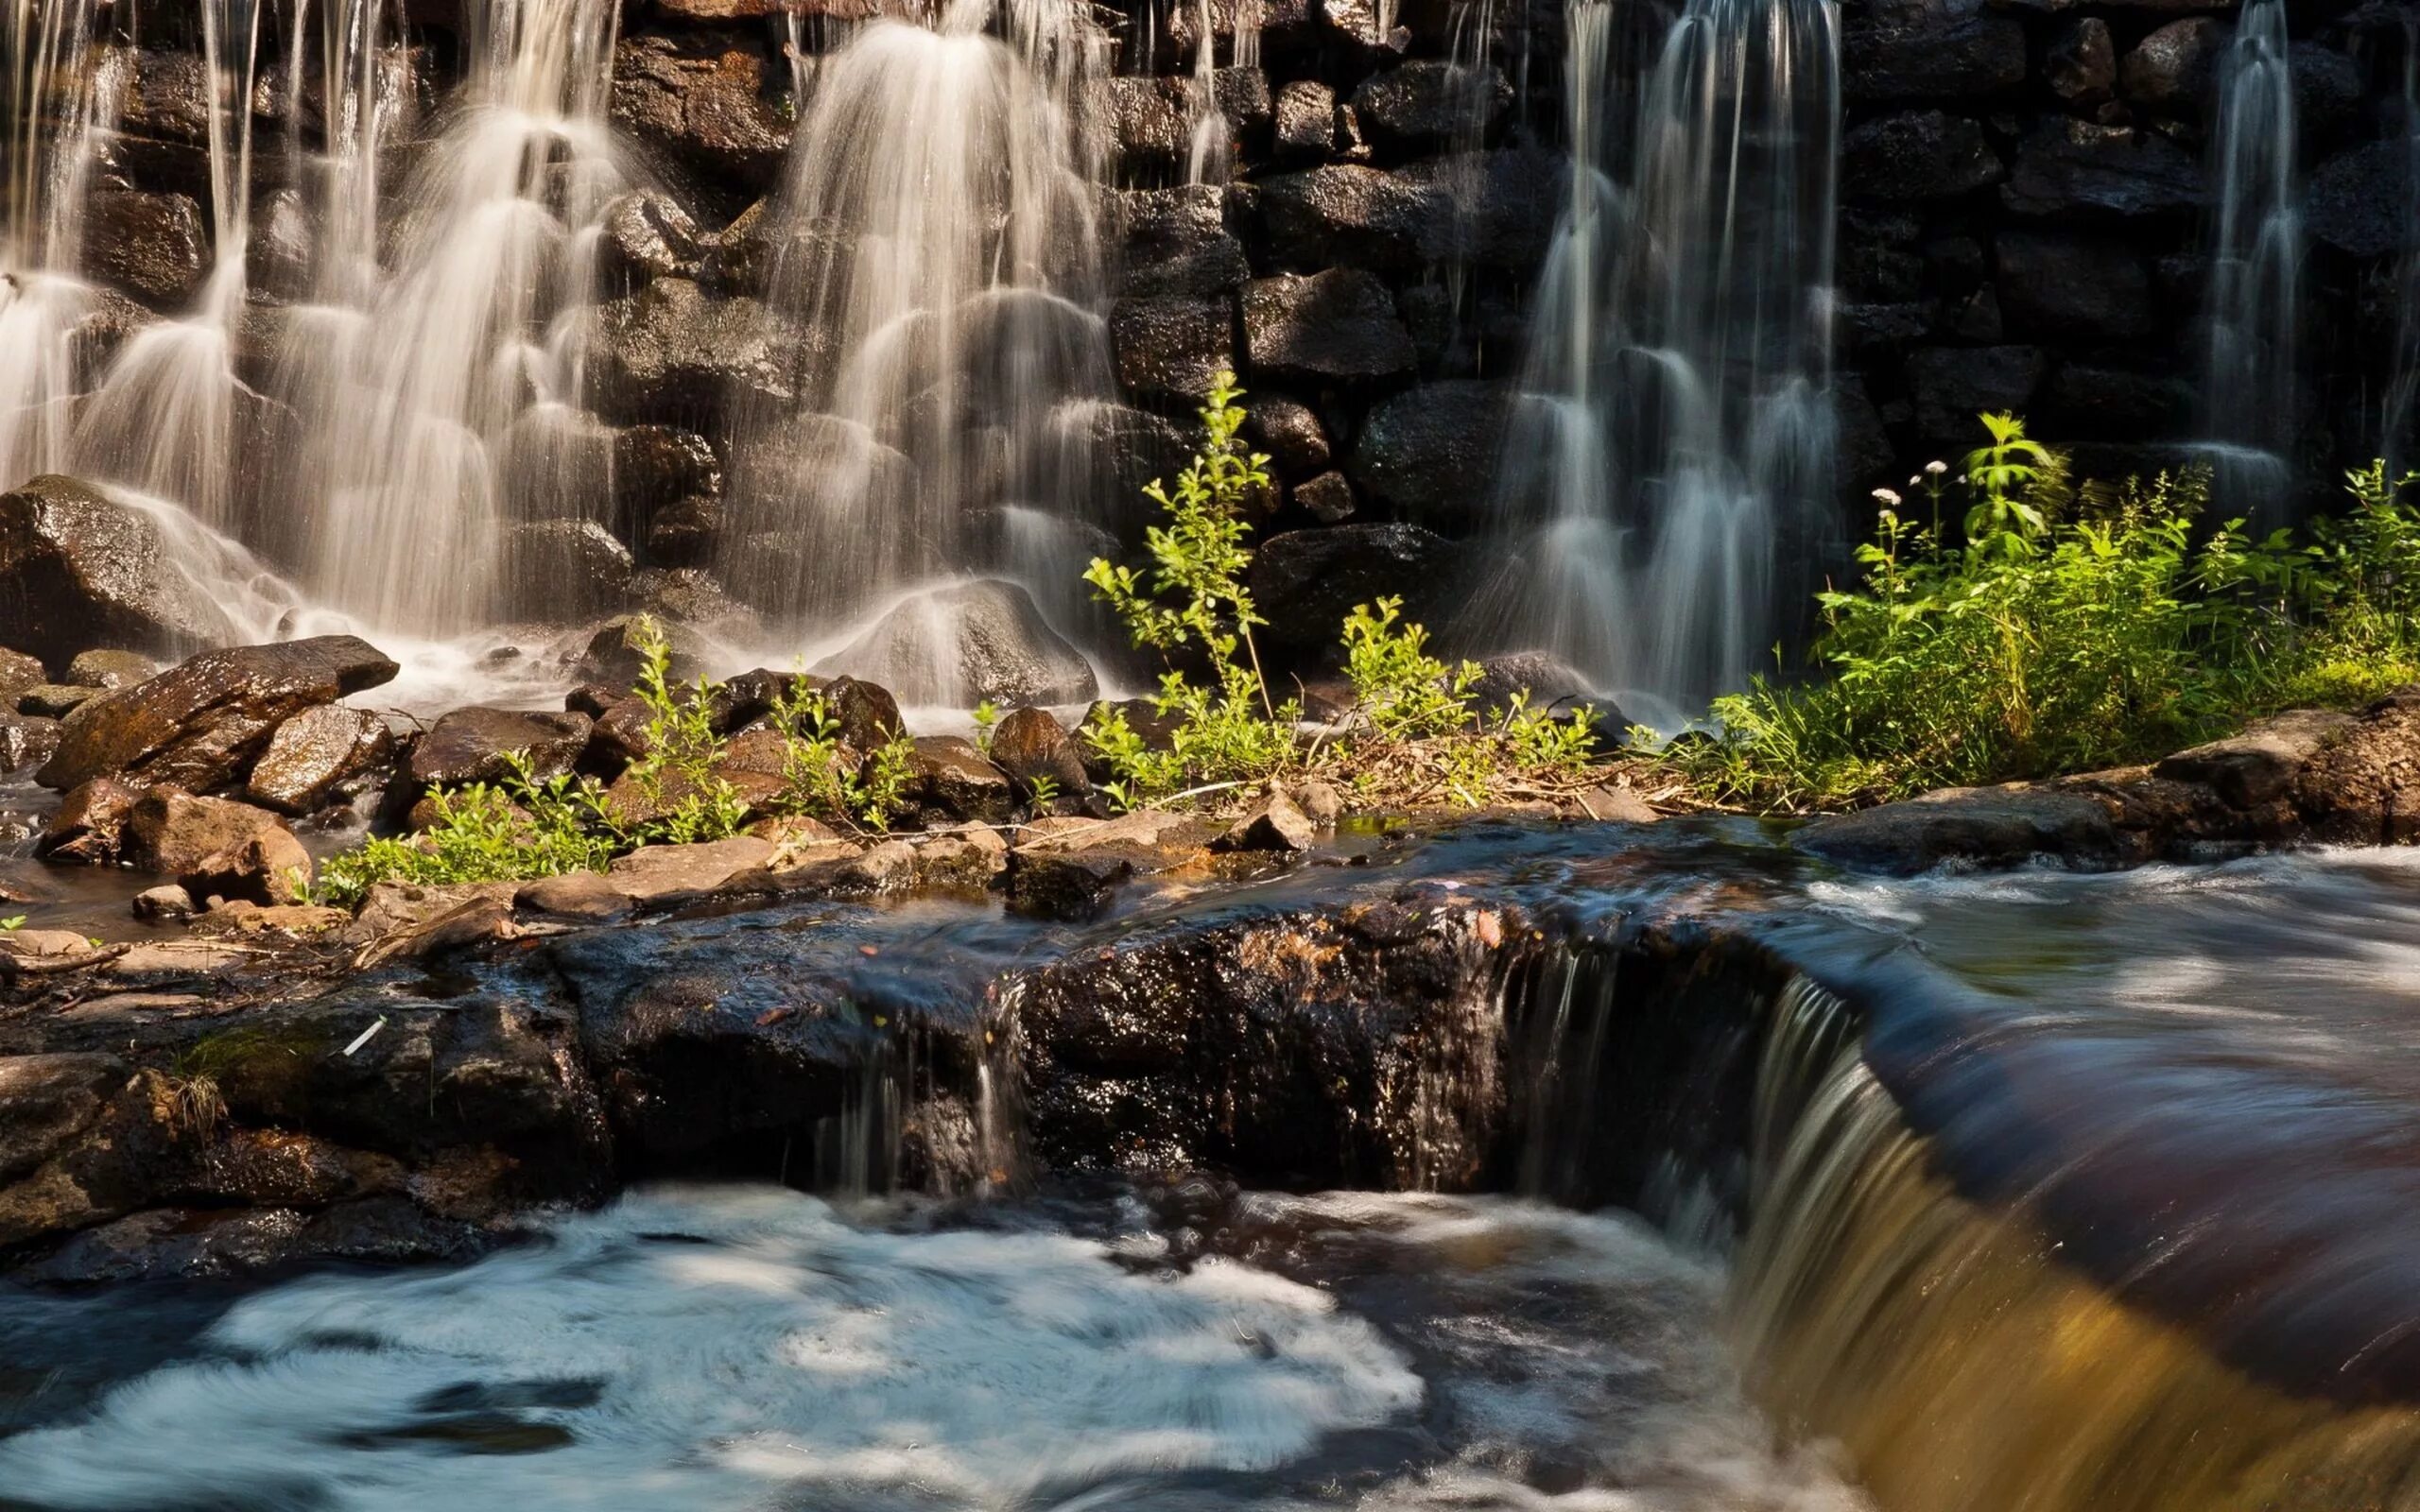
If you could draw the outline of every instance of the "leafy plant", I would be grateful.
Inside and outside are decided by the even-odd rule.
[[[994,701],[987,698],[978,702],[971,713],[975,728],[974,742],[978,751],[988,757],[1001,714]]]
[[[507,753],[508,775],[498,784],[476,783],[431,794],[434,821],[418,835],[374,836],[326,862],[314,893],[315,901],[350,905],[381,881],[438,885],[462,882],[531,879],[586,869],[603,869],[614,855],[631,848],[624,833],[614,821],[601,786],[593,780],[556,776],[542,782],[534,780],[524,756]]]
[[[676,687],[669,679],[670,640],[651,616],[641,616],[634,629],[641,662],[632,691],[648,711],[643,752],[624,773],[638,797],[636,819],[627,824],[636,839],[685,843],[718,840],[737,833],[749,817],[749,805],[715,767],[724,749],[713,719],[714,684],[701,676],[689,687]]]
[[[2238,519],[2204,526],[2208,481],[2198,470],[2119,485],[2068,488],[2066,458],[2027,438],[2014,416],[1983,416],[1990,443],[1969,456],[1964,480],[1972,503],[1962,543],[1900,518],[1898,495],[1884,490],[1874,536],[1858,551],[1863,583],[1819,594],[1824,628],[1811,653],[1824,677],[1798,687],[1761,682],[1713,706],[1721,737],[1682,743],[1665,756],[1720,798],[1779,808],[1831,807],[1901,797],[1934,787],[2024,779],[2138,762],[2219,734],[2259,713],[2299,701],[2357,702],[2415,675],[2412,569],[2420,567],[2420,517],[2379,466],[2351,475],[2352,511],[2302,543],[2284,530],[2254,540]]]
[[[1385,738],[1415,739],[1458,733],[1477,722],[1472,693],[1484,672],[1477,662],[1464,661],[1451,667],[1426,653],[1426,628],[1401,622],[1401,597],[1380,597],[1375,606],[1357,605],[1342,627],[1347,676],[1356,692],[1358,711]]]

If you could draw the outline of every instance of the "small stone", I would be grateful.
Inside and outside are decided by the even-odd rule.
[[[132,901],[131,908],[134,918],[148,920],[172,920],[189,918],[198,912],[194,900],[185,887],[176,885],[164,885],[139,892]]]
[[[569,772],[589,741],[593,721],[579,713],[473,707],[451,712],[440,717],[415,746],[406,767],[413,782],[428,786],[500,782],[511,770],[508,756],[519,754],[532,778],[541,782]]]
[[[1283,789],[1273,787],[1212,845],[1220,850],[1298,851],[1307,849],[1315,839],[1317,826],[1293,801]]]
[[[1295,486],[1292,491],[1293,501],[1323,524],[1336,524],[1351,519],[1356,511],[1356,500],[1351,483],[1341,472],[1331,470]]]
[[[1612,787],[1599,784],[1590,787],[1577,794],[1573,801],[1583,816],[1599,822],[1643,824],[1657,822],[1662,816],[1632,789],[1626,786]]]
[[[1295,80],[1281,86],[1274,101],[1276,147],[1279,157],[1294,161],[1320,161],[1333,155],[1336,130],[1336,99],[1330,87],[1315,80]]]
[[[1029,795],[1041,782],[1047,782],[1063,794],[1082,793],[1088,785],[1081,754],[1074,737],[1050,711],[1039,708],[1016,709],[1002,718],[992,733],[988,753],[990,760]]]
[[[1311,780],[1288,784],[1288,791],[1298,808],[1321,829],[1331,829],[1342,815],[1343,807],[1341,796],[1336,787],[1322,781]]]

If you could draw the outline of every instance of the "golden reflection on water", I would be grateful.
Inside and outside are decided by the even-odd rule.
[[[2420,1413],[2405,1407],[2355,1408],[2286,1395],[2222,1363],[2185,1332],[2116,1301],[2059,1258],[2029,1212],[1995,1214],[1961,1198],[1929,1169],[1924,1143],[1906,1129],[1892,1100],[1852,1053],[1821,1080],[1781,1150],[1769,1150],[1756,1215],[1735,1271],[1731,1323],[1749,1382],[1787,1435],[1837,1441],[1883,1512],[2316,1512],[2420,1507]]]

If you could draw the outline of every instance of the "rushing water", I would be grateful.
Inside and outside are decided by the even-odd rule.
[[[1839,104],[1837,16],[1821,0],[1694,0],[1678,14],[1643,78],[1627,77],[1627,14],[1602,0],[1570,5],[1564,86],[1571,147],[1570,197],[1541,281],[1530,355],[1500,490],[1517,560],[1497,591],[1499,635],[1552,650],[1601,683],[1664,708],[1696,709],[1712,694],[1740,686],[1769,649],[1789,562],[1808,562],[1831,495],[1830,318]]]
[[[2273,524],[2283,523],[2294,467],[2299,404],[2296,355],[2302,298],[2303,224],[2296,186],[2297,120],[2288,44],[2286,0],[2248,0],[2219,68],[2219,101],[2211,150],[2217,212],[2211,232],[2203,387],[2207,439],[2224,506]]]
[[[437,1502],[544,1508],[1306,1506],[1830,1510],[1858,1503],[1816,1458],[1774,1451],[1714,1342],[1719,1279],[1634,1223],[1495,1200],[1392,1196],[1257,1197],[1161,1223],[1131,1196],[953,1214],[911,1206],[842,1211],[778,1189],[659,1190],[554,1226],[543,1242],[458,1270],[301,1280],[237,1300],[205,1324],[189,1299],[124,1299],[177,1341],[127,1351],[132,1379],[101,1383],[45,1335],[80,1321],[77,1301],[0,1299],[0,1341],[77,1374],[7,1398],[20,1433],[0,1442],[0,1503],[31,1507],[417,1508]]]

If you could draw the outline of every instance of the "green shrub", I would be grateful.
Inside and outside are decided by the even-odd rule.
[[[1984,416],[1992,442],[1970,455],[1961,482],[1971,502],[1962,541],[1946,541],[1939,522],[1944,481],[1938,463],[1912,483],[1932,497],[1933,524],[1920,526],[1903,517],[1901,496],[1884,490],[1874,537],[1858,550],[1862,584],[1819,594],[1824,628],[1811,652],[1822,677],[1798,687],[1761,682],[1713,705],[1719,738],[1676,743],[1666,756],[1720,799],[1776,808],[1825,807],[1890,799],[1935,787],[2027,779],[2140,762],[2231,730],[2249,717],[2298,701],[2357,702],[2413,676],[2413,569],[2420,566],[2420,520],[2380,466],[2352,475],[2355,510],[2299,544],[2289,531],[2252,541],[2238,519],[2204,530],[2207,478],[2197,471],[2118,486],[2068,487],[2065,458],[2029,439],[2014,416]]]

